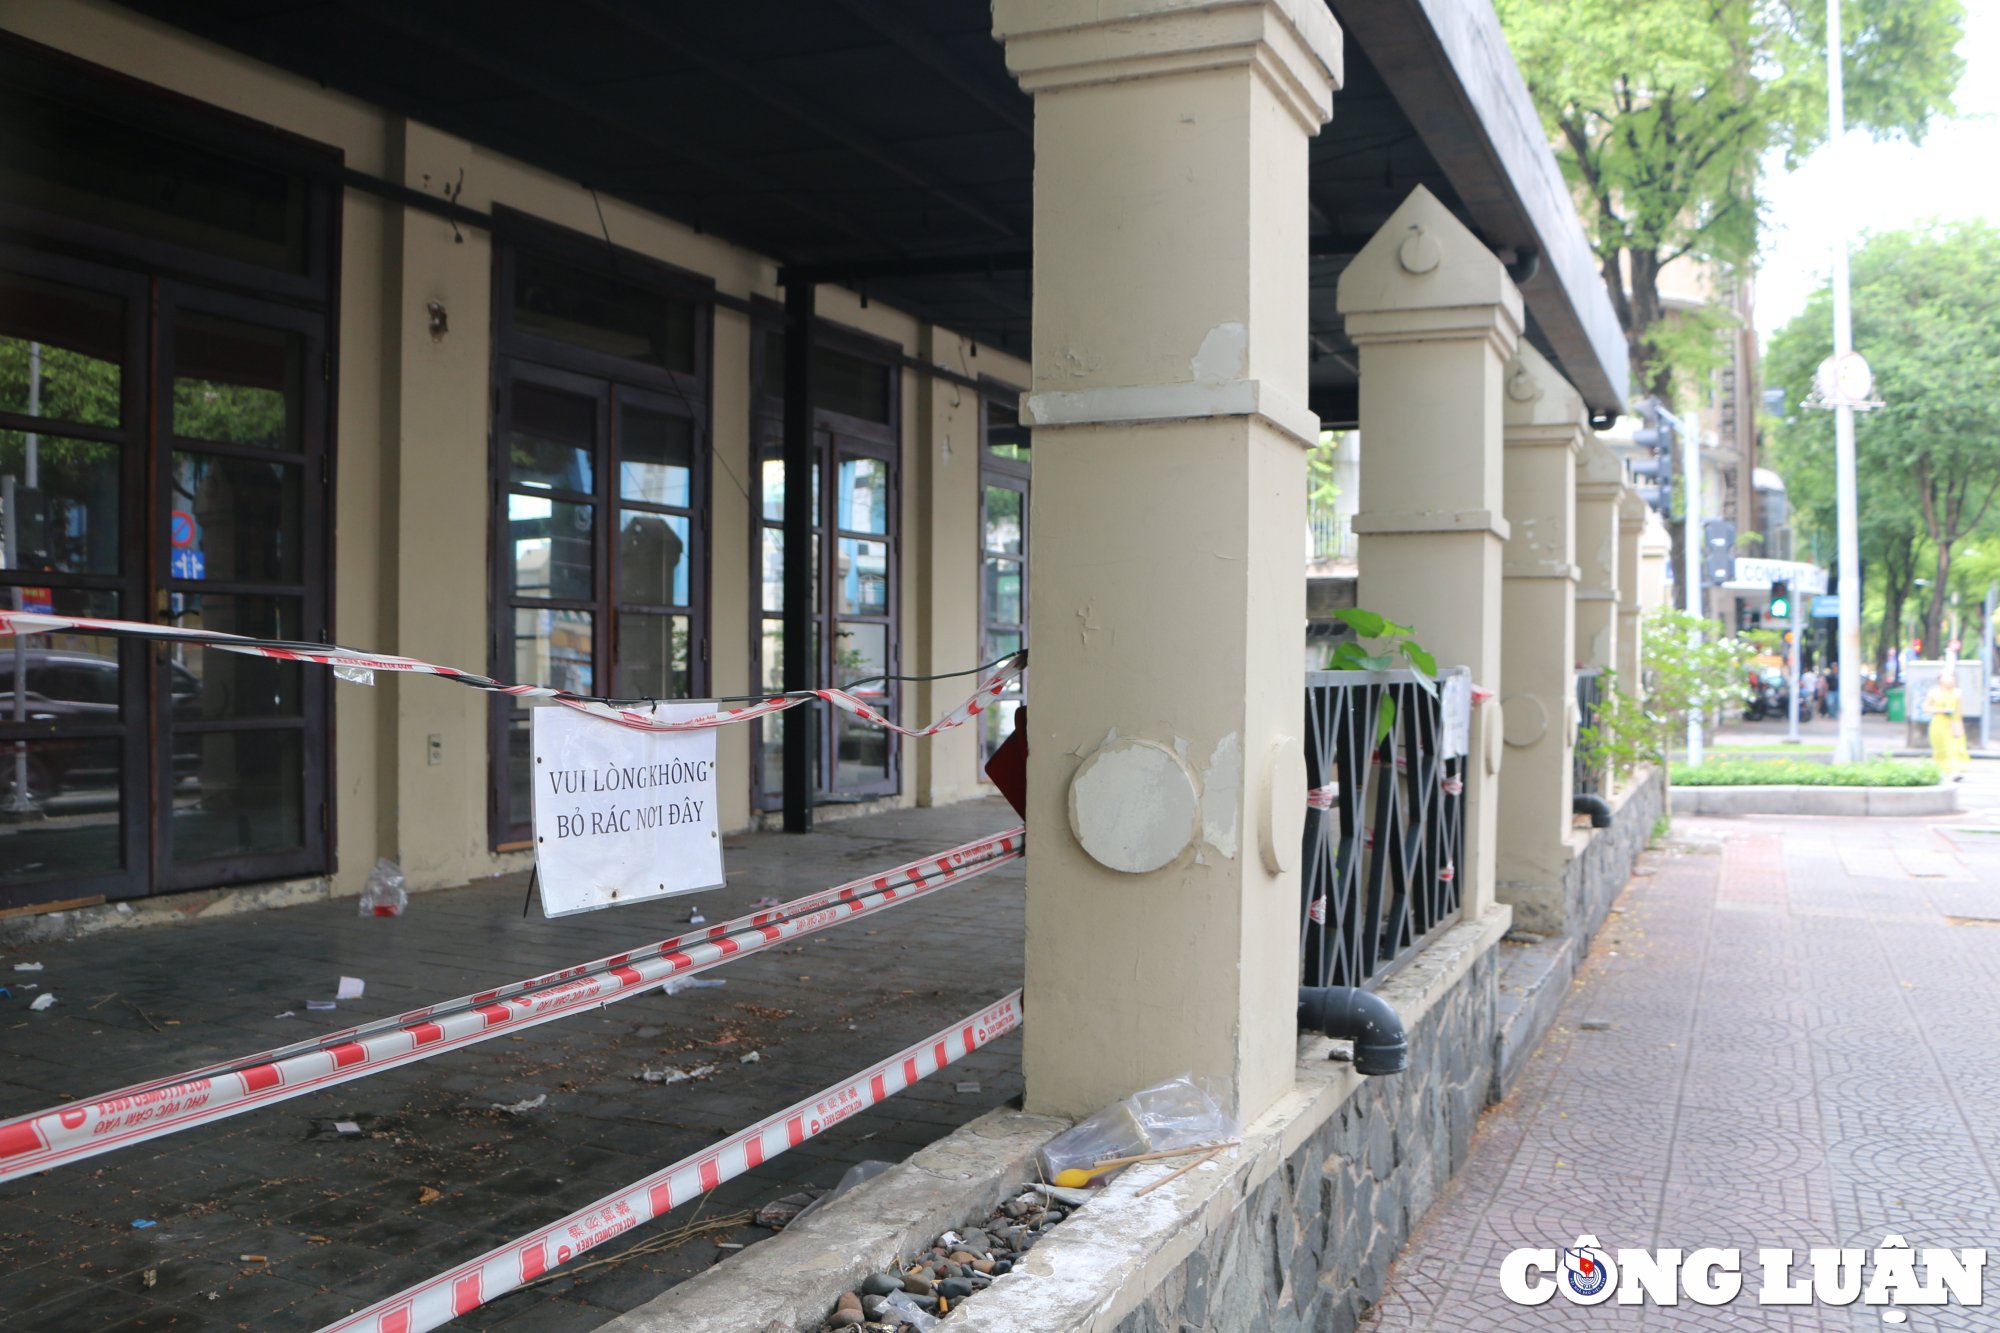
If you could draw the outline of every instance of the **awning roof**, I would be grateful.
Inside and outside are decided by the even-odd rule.
[[[984,0],[761,0],[754,4],[661,5],[649,0],[126,0],[128,8],[797,266],[819,269],[880,299],[1025,357],[1028,352],[1033,105],[1007,72]],[[1494,249],[1516,252],[1532,338],[1599,411],[1618,407],[1625,393],[1626,349],[1578,223],[1490,7],[1478,0],[1339,0],[1332,6],[1346,31],[1347,73],[1332,122],[1311,145],[1313,406],[1331,425],[1353,420],[1356,372],[1333,300],[1340,268],[1417,184],[1425,184]]]

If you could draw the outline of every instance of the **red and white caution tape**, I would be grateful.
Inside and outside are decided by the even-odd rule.
[[[312,1092],[632,997],[670,981],[917,898],[984,873],[1021,856],[1024,831],[1018,828],[692,934],[678,936],[628,952],[245,1058],[0,1121],[0,1181],[9,1180]]]
[[[629,729],[648,731],[694,731],[754,720],[818,699],[893,733],[921,739],[963,724],[987,710],[1026,669],[1026,652],[1014,654],[982,673],[971,697],[929,725],[911,728],[892,721],[854,692],[835,688],[780,693],[743,705],[671,722],[652,717],[650,710],[631,708],[547,686],[508,684],[481,675],[408,657],[366,653],[334,646],[286,642],[138,622],[0,609],[0,635],[60,632],[101,634],[181,641],[238,653],[287,661],[361,670],[431,675],[475,688],[526,698],[544,698]]]
[[[992,1006],[908,1048],[843,1083],[837,1084],[586,1207],[326,1327],[319,1333],[422,1333],[442,1326],[624,1232],[656,1218],[872,1106],[1016,1028],[1023,1020],[1021,991],[1016,991]]]

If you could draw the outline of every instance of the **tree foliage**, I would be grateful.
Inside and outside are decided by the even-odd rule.
[[[1662,766],[1691,713],[1707,714],[1739,708],[1748,697],[1748,667],[1757,649],[1751,643],[1729,634],[1721,622],[1662,607],[1648,615],[1642,625],[1642,684],[1636,691],[1606,671],[1595,724],[1581,730],[1577,743],[1590,763],[1608,766],[1621,777],[1645,762]]]
[[[1752,258],[1758,239],[1760,165],[1775,150],[1795,164],[1826,136],[1824,6],[1817,0],[1495,0],[1504,29],[1573,190],[1612,301],[1631,344],[1635,382],[1669,397],[1673,379],[1715,353],[1716,330],[1664,309],[1657,284],[1662,268],[1682,255],[1736,266]],[[1876,135],[1921,138],[1934,118],[1949,114],[1963,63],[1955,52],[1963,28],[1962,0],[1843,0],[1846,112],[1849,125]]]
[[[1871,236],[1853,256],[1854,341],[1875,370],[1875,394],[1886,406],[1856,415],[1859,534],[1866,577],[1883,586],[1886,624],[1892,629],[1919,573],[1931,579],[1923,619],[1927,645],[1938,643],[1954,560],[1969,542],[2000,528],[2000,314],[2000,230],[1985,222],[1961,222]],[[1772,424],[1769,434],[1801,527],[1818,533],[1829,550],[1834,536],[1834,414],[1804,406],[1818,363],[1831,353],[1831,290],[1825,287],[1771,339],[1764,367],[1767,384],[1784,389],[1790,417]]]

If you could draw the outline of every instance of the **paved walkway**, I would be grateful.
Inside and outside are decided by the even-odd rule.
[[[1500,1260],[1516,1246],[1561,1246],[1591,1232],[1608,1248],[1742,1246],[1752,1279],[1759,1246],[1874,1246],[1895,1232],[1915,1246],[2000,1246],[2000,808],[2000,762],[1980,762],[1965,787],[1966,814],[1955,820],[1677,819],[1670,851],[1649,855],[1596,942],[1553,1028],[1510,1099],[1484,1116],[1469,1163],[1399,1257],[1374,1329],[1390,1330],[1883,1329],[1879,1308],[1760,1308],[1749,1294],[1724,1307],[1510,1306],[1498,1292]],[[2000,1247],[1994,1250],[1984,1310],[1909,1310],[1909,1329],[2000,1329]]]
[[[938,895],[712,971],[726,987],[633,1000],[0,1187],[0,1327],[54,1333],[90,1329],[309,1330],[585,1204],[914,1042],[1021,984],[1023,881],[1018,863]],[[523,877],[414,896],[405,917],[361,920],[351,900],[14,950],[0,957],[0,984],[32,980],[61,998],[47,1013],[28,1012],[34,991],[0,1001],[0,1116],[249,1053],[656,940],[684,929],[692,898],[546,921],[522,916]],[[1015,1035],[711,1193],[706,1216],[752,1208],[806,1184],[829,1187],[857,1160],[899,1159],[1022,1091]],[[755,834],[727,842],[729,887],[698,897],[711,923],[746,912],[764,894],[787,899],[1017,824],[1002,801],[833,822],[807,838]],[[451,1327],[556,1332],[594,1328],[727,1253],[700,1239],[505,1297]],[[339,975],[363,978],[367,995],[333,1013],[308,1013],[303,1000],[331,996]],[[636,1070],[715,1064],[712,1077],[664,1087],[633,1081]],[[651,1226],[592,1253],[595,1259],[653,1239]],[[545,1094],[548,1102],[518,1117],[491,1108]],[[716,1239],[751,1244],[772,1233],[745,1226]],[[361,1137],[334,1132],[345,1119],[360,1123]],[[38,975],[11,971],[29,959],[45,964]]]

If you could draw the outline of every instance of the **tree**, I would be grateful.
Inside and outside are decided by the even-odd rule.
[[[1930,583],[1923,620],[1925,644],[1939,644],[1954,558],[1969,540],[2000,527],[2000,398],[1993,387],[2000,382],[2000,230],[1985,222],[1961,222],[1871,236],[1853,256],[1854,340],[1875,369],[1875,394],[1886,406],[1856,416],[1859,529],[1865,552],[1884,576],[1885,622],[1893,631],[1917,575],[1919,552],[1930,559]],[[1831,542],[1834,453],[1832,412],[1795,406],[1788,420],[1772,423],[1770,434],[1777,458],[1807,520]],[[1768,384],[1783,387],[1788,405],[1806,402],[1818,363],[1831,353],[1831,291],[1823,287],[1801,313],[1773,336],[1763,368]]]
[[[1739,708],[1748,698],[1749,665],[1757,650],[1745,639],[1730,635],[1721,623],[1667,607],[1650,612],[1642,626],[1642,683],[1634,689],[1608,672],[1595,723],[1579,732],[1578,745],[1590,763],[1609,766],[1620,778],[1641,764],[1652,763],[1664,767],[1691,714],[1707,715]]]
[[[1717,356],[1722,316],[1711,310],[1673,315],[1662,307],[1658,284],[1663,267],[1684,255],[1734,266],[1750,260],[1757,242],[1759,166],[1774,149],[1797,163],[1824,139],[1826,128],[1824,9],[1819,0],[1495,0],[1501,21],[1572,188],[1631,351],[1634,384],[1670,400],[1675,376],[1702,369]],[[1846,118],[1851,126],[1884,137],[1901,134],[1919,141],[1935,117],[1949,115],[1962,64],[1955,50],[1964,26],[1962,0],[1844,0]]]

